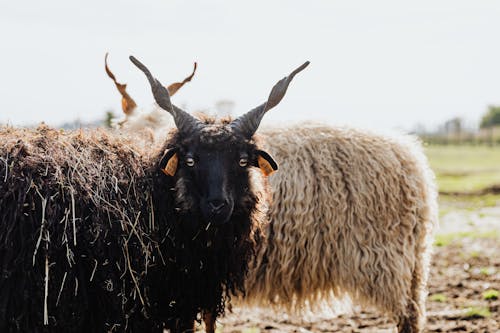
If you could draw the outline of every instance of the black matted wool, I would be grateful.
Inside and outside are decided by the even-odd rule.
[[[173,181],[156,168],[158,156],[147,157],[130,141],[116,134],[103,131],[58,131],[42,125],[36,129],[0,128],[0,332],[42,332],[161,331],[164,326],[178,319],[188,319],[205,309],[221,315],[232,293],[244,293],[243,283],[249,258],[254,254],[261,234],[260,219],[264,220],[257,210],[259,198],[252,194],[247,199],[248,205],[234,217],[240,220],[217,228],[186,223],[198,216],[175,216]]]

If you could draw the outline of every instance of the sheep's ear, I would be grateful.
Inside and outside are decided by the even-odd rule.
[[[109,69],[107,61],[108,53],[106,53],[105,58],[105,70],[108,76],[112,79],[115,84],[117,89],[122,97],[121,101],[123,113],[128,116],[134,113],[134,112],[137,107],[136,103],[126,91],[127,85],[125,84],[118,83],[113,72]],[[124,120],[121,125],[127,120]]]
[[[197,64],[198,63],[194,62],[194,67],[192,72],[190,76],[186,77],[182,82],[177,82],[172,84],[167,87],[168,92],[171,97],[181,88],[188,82],[190,82],[195,74],[197,68]]]
[[[173,148],[171,149],[167,149],[161,159],[159,165],[160,169],[167,175],[170,176],[174,176],[176,172],[178,164],[178,156],[177,154],[178,150],[177,148]]]
[[[274,172],[278,169],[278,165],[273,159],[267,152],[261,150],[257,150],[256,153],[257,156],[255,161],[254,162],[254,166],[255,166],[261,169],[265,176],[268,176]]]

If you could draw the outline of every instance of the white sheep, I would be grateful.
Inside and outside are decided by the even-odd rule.
[[[374,307],[397,321],[400,332],[421,332],[425,321],[425,297],[433,230],[437,222],[437,193],[432,172],[417,140],[411,137],[390,137],[353,130],[317,125],[299,125],[290,127],[263,130],[261,134],[267,142],[268,149],[280,163],[280,172],[270,179],[273,196],[270,224],[267,231],[268,238],[247,278],[247,303],[276,306],[290,310],[300,310],[306,303],[310,306],[347,295],[360,305]]]
[[[121,101],[121,105],[124,115],[123,119],[113,120],[113,127],[123,132],[133,133],[138,137],[143,139],[148,143],[154,142],[155,143],[161,142],[164,137],[165,133],[162,129],[169,129],[173,127],[174,123],[172,117],[169,115],[156,104],[152,107],[148,109],[140,109],[132,97],[126,92],[127,84],[117,82],[115,75],[109,68],[108,63],[108,53],[105,54],[105,70],[107,74],[114,82],[118,91],[122,97]],[[175,95],[179,89],[192,80],[196,72],[197,64],[195,61],[192,73],[180,82],[173,83],[167,86],[167,90],[171,96]]]

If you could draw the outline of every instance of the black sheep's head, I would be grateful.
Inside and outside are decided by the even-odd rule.
[[[179,201],[189,202],[187,209],[194,209],[202,216],[206,223],[221,224],[228,222],[233,214],[244,207],[250,192],[250,175],[249,168],[254,167],[260,168],[266,176],[270,174],[277,169],[277,165],[270,155],[256,147],[253,141],[253,137],[259,125],[264,114],[279,103],[285,94],[289,84],[295,75],[306,67],[310,62],[305,63],[275,85],[272,90],[267,101],[238,118],[230,122],[208,123],[203,122],[182,110],[171,103],[168,91],[150,72],[144,65],[131,55],[131,60],[146,76],[151,86],[154,97],[159,106],[170,113],[174,119],[177,130],[174,139],[170,143],[159,163],[159,167],[169,177],[176,177],[177,195]]]

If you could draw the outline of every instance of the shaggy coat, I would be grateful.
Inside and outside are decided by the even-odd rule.
[[[157,167],[160,154],[142,158],[141,153],[132,143],[118,136],[99,131],[87,132],[80,131],[64,133],[42,126],[34,130],[0,128],[0,321],[0,332],[162,332],[163,328],[177,327],[179,321],[194,320],[201,310],[220,315],[231,293],[243,293],[247,263],[261,237],[260,224],[263,214],[258,211],[259,193],[252,190],[265,188],[262,178],[254,176],[243,179],[230,223],[218,226],[201,225],[197,211],[189,209],[191,200],[183,194],[182,175],[167,178]],[[166,147],[188,139],[172,134]]]
[[[126,120],[121,122],[119,127],[115,123],[114,126],[119,133],[128,133],[138,140],[139,138],[139,144],[144,144],[144,148],[149,147],[152,145],[162,145],[164,140],[164,133],[175,126],[172,117],[156,105],[153,106],[151,111],[137,110],[132,114],[128,116]]]
[[[193,208],[196,201],[186,189],[195,185],[189,183],[186,169],[181,169],[176,177],[166,177],[158,172],[154,177],[155,214],[157,221],[167,221],[169,231],[163,246],[166,261],[172,263],[162,269],[153,279],[153,288],[156,293],[152,308],[158,310],[157,317],[168,319],[165,327],[176,327],[174,321],[179,318],[186,321],[194,321],[199,312],[210,313],[214,318],[224,313],[225,302],[230,301],[231,295],[245,293],[245,279],[250,259],[255,255],[256,249],[262,238],[261,226],[266,220],[266,200],[267,191],[264,177],[255,170],[247,168],[245,177],[238,177],[238,184],[233,184],[237,191],[235,204],[230,221],[224,224],[215,226],[204,223],[199,211]],[[254,142],[244,142],[237,136],[228,134],[223,128],[212,119],[205,119],[205,123],[210,125],[203,129],[200,136],[196,138],[176,132],[160,151],[162,152],[173,146],[188,146],[204,144],[213,145],[226,149],[254,151],[255,147]],[[159,160],[162,154],[158,154],[153,160]]]
[[[392,138],[359,131],[316,125],[302,125],[280,129],[263,129],[262,134],[268,145],[268,149],[280,162],[280,172],[270,180],[274,195],[267,240],[252,267],[247,282],[248,302],[278,306],[291,310],[300,310],[305,303],[313,306],[321,301],[348,295],[358,304],[375,307],[383,313],[387,313],[397,321],[401,332],[420,332],[425,320],[425,298],[433,230],[437,222],[437,197],[434,178],[419,144],[411,137]]]

